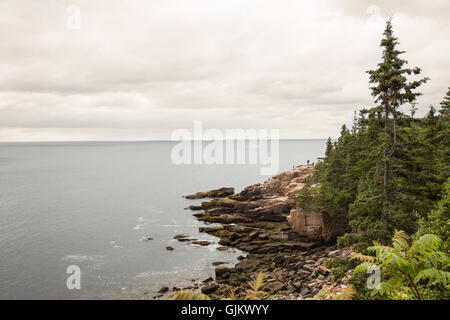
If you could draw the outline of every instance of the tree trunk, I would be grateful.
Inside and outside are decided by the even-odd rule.
[[[383,182],[383,198],[384,196],[383,205],[383,209],[381,218],[382,228],[385,231],[387,231],[387,226],[388,222],[387,218],[388,212],[387,214],[388,208],[388,196],[387,192],[388,180],[388,160],[387,162],[388,156],[388,146],[385,145],[383,152],[384,163]],[[387,94],[385,94],[384,104],[385,110],[385,128],[384,132],[387,137],[389,133],[389,108],[387,100]]]

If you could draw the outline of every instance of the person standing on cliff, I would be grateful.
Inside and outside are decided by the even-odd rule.
[[[308,167],[310,162],[308,159],[307,162]]]

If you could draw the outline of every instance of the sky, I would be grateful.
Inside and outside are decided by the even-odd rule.
[[[279,129],[282,139],[316,139],[338,136],[342,123],[350,124],[355,110],[373,106],[366,70],[375,68],[381,57],[380,41],[387,17],[393,15],[394,31],[410,67],[421,66],[424,75],[432,79],[419,90],[424,94],[418,100],[419,115],[424,114],[430,105],[438,106],[450,85],[450,0],[371,1],[299,0],[193,0],[187,1],[163,0],[39,0],[1,0],[0,5],[0,141],[139,140],[169,140],[173,131],[181,128],[192,129],[194,120],[201,120],[205,129]]]

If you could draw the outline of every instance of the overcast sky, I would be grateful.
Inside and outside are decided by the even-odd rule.
[[[192,128],[193,120],[202,120],[205,128],[229,129],[238,128],[278,128],[282,138],[319,138],[336,137],[342,123],[350,123],[354,110],[373,106],[366,71],[376,66],[381,54],[379,45],[387,14],[394,14],[394,29],[410,66],[419,66],[431,80],[420,90],[425,94],[419,100],[420,115],[432,104],[438,105],[450,85],[450,0],[371,1],[231,0],[163,0],[70,0],[0,0],[0,141],[87,140],[138,140],[169,139],[173,130],[180,128]],[[73,4],[79,6],[81,13],[80,29],[69,28],[67,7]]]

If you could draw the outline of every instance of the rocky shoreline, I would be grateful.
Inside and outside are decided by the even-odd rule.
[[[238,257],[239,262],[233,267],[223,267],[221,262],[213,263],[215,270],[215,280],[211,277],[191,286],[181,289],[198,289],[214,298],[228,297],[232,291],[239,298],[243,298],[249,286],[248,281],[259,272],[264,272],[267,283],[262,290],[270,294],[270,299],[307,299],[326,292],[340,293],[347,288],[346,277],[340,282],[334,284],[331,272],[324,265],[325,259],[333,257],[348,257],[353,253],[348,249],[337,249],[331,242],[343,227],[342,223],[326,219],[317,213],[299,212],[296,207],[297,196],[313,172],[313,166],[301,165],[272,177],[263,183],[247,187],[236,195],[233,188],[223,188],[186,196],[186,199],[212,198],[212,200],[188,207],[187,209],[200,212],[193,215],[198,219],[205,222],[208,226],[200,227],[199,231],[219,238],[217,250],[227,250],[234,247],[247,254]],[[205,246],[212,242],[193,240],[187,235],[177,235],[173,239]]]

